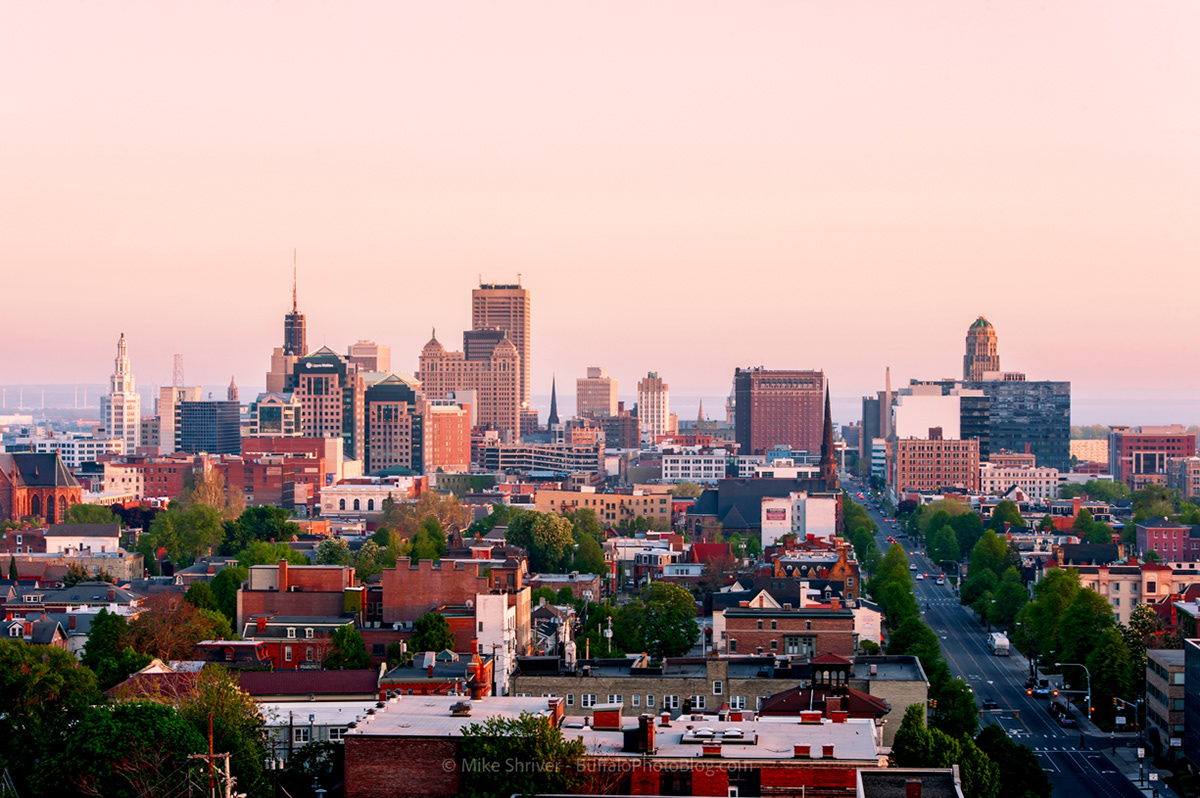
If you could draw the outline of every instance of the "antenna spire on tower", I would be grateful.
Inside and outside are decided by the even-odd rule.
[[[294,248],[294,263],[293,286],[293,311],[294,313],[298,311],[297,291],[297,265],[296,267],[297,250]]]

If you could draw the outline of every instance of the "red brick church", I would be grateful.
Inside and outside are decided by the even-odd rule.
[[[57,453],[0,453],[0,520],[16,522],[29,517],[40,523],[65,523],[69,507],[82,501],[82,488]]]

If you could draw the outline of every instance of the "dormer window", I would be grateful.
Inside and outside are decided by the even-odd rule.
[[[305,639],[312,639],[314,635],[314,630],[311,628],[305,628]]]
[[[287,630],[287,638],[292,639],[296,638],[296,629],[290,626]]]

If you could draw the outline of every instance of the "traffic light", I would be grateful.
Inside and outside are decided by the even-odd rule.
[[[935,709],[937,708],[937,699],[930,699],[929,703],[930,707],[930,708]]]
[[[1032,693],[1032,689],[1027,689],[1026,694],[1027,692],[1027,696],[1032,696],[1033,692]]]
[[[1057,698],[1059,694],[1059,690],[1055,689],[1053,691],[1053,697]]]
[[[1019,714],[1019,710],[1018,710],[1014,712],[1014,717],[1017,719],[1019,719],[1020,715]]]
[[[1119,699],[1115,697],[1112,699],[1114,708],[1119,708]]]

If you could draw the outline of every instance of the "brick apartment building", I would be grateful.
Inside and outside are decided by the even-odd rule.
[[[282,560],[276,565],[251,566],[245,588],[239,589],[237,601],[237,628],[242,629],[256,616],[319,617],[340,617],[347,609],[348,604],[353,608],[360,608],[362,588],[355,585],[355,568],[348,566],[326,565],[296,566]]]
[[[323,458],[306,454],[245,454],[239,455],[223,455],[214,462],[214,467],[223,474],[228,491],[241,491],[247,505],[267,505],[291,509],[296,508],[307,511],[313,511],[320,506],[320,491],[325,480],[326,464]],[[302,439],[281,439],[276,440],[303,440]]]
[[[743,369],[735,369],[734,390],[737,411],[735,419],[736,439],[741,454],[762,454],[770,447],[784,445],[813,454],[821,451],[824,416],[823,402],[826,388],[825,374],[821,371],[805,370],[769,370],[761,368]]]
[[[725,651],[729,654],[777,655],[801,657],[811,657],[830,653],[845,657],[854,656],[857,646],[857,638],[854,628],[854,613],[836,597],[831,599],[829,605],[813,605],[797,608],[786,604],[780,609],[747,606],[727,609],[722,613],[721,622],[714,616],[714,644],[719,640],[719,630],[725,634]]]
[[[978,492],[980,482],[979,453],[979,441],[975,439],[964,440],[944,439],[940,429],[932,428],[927,439],[910,438],[896,439],[892,445],[894,466],[892,471],[894,478],[892,486],[897,495],[907,492],[937,492],[944,488],[957,488],[972,494]]]
[[[1168,461],[1174,458],[1190,458],[1197,454],[1195,434],[1186,432],[1186,428],[1179,424],[1164,426],[1141,426],[1137,427],[1113,426],[1109,434],[1109,472],[1115,480],[1123,482],[1132,490],[1137,490],[1148,484],[1166,484]]]

